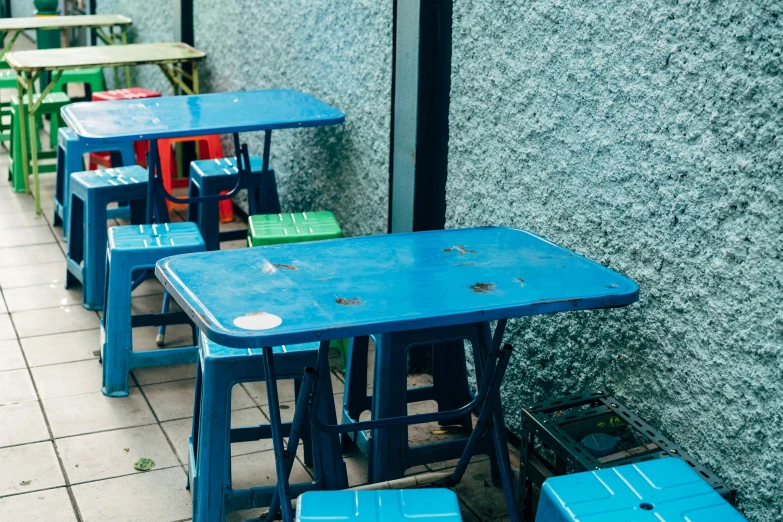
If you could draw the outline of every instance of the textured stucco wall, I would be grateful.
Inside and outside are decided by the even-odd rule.
[[[543,0],[455,0],[454,41],[447,221],[449,227],[497,224],[526,228],[634,278],[642,288],[641,302],[627,309],[543,317],[512,322],[511,330],[517,350],[503,394],[510,427],[519,427],[518,412],[524,403],[593,387],[609,387],[634,410],[662,429],[740,491],[741,506],[752,521],[783,520],[783,314],[780,303],[783,278],[783,78],[781,68],[783,5],[779,1]]]
[[[35,10],[34,1],[32,0],[11,0],[11,13],[13,17],[30,17],[34,15]]]
[[[323,0],[299,0],[283,2],[259,2],[252,0],[227,0],[217,3],[210,0],[196,0],[194,4],[196,46],[207,53],[208,58],[200,70],[205,92],[277,88],[299,89],[337,107],[346,114],[346,123],[340,127],[277,131],[272,136],[272,165],[276,170],[283,211],[333,210],[347,236],[385,232],[388,201],[388,171],[390,111],[392,3],[361,0],[334,2]],[[263,134],[247,135],[250,152],[261,155]]]
[[[122,14],[132,19],[133,23],[128,31],[129,43],[149,43],[169,41],[173,41],[172,0],[149,1],[141,0],[97,0],[97,14]],[[158,67],[151,65],[132,67],[133,84],[161,92],[165,95],[172,94],[172,88]],[[109,88],[113,88],[114,78],[113,73],[107,68],[105,75]],[[124,70],[120,68],[120,87],[125,87]]]

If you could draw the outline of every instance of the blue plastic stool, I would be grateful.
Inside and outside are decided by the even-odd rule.
[[[230,443],[258,440],[271,437],[270,425],[234,428],[230,426],[230,409],[231,387],[241,382],[265,381],[262,349],[239,349],[225,347],[210,341],[202,333],[199,337],[199,354],[197,367],[192,435],[190,439],[188,484],[193,496],[193,520],[206,521],[224,521],[228,512],[270,506],[276,486],[262,486],[240,491],[231,489]],[[345,466],[340,454],[333,452],[323,437],[309,437],[309,422],[305,422],[302,439],[306,450],[310,445],[314,458],[315,477],[321,477],[317,483],[291,484],[292,496],[310,489],[338,488],[347,487]],[[305,367],[316,367],[318,342],[274,348],[274,367],[278,379],[295,379],[297,397]],[[323,398],[317,409],[329,410],[335,416],[332,392],[320,393]],[[283,423],[283,437],[290,434],[292,423]]]
[[[189,192],[189,197],[216,195],[234,188],[237,182],[238,172],[235,158],[223,158],[219,159],[201,160],[191,162]],[[203,203],[196,203],[188,205],[188,220],[198,223],[208,251],[219,250],[221,241],[242,240],[247,237],[247,229],[219,232],[219,210],[217,201]],[[251,214],[280,214],[280,206],[274,170],[270,168],[267,175],[263,175],[263,159],[258,156],[249,156],[256,199],[258,203],[258,211]]]
[[[364,491],[314,491],[305,493],[297,500],[296,522],[322,522],[326,520],[353,522],[409,522],[413,519],[417,522],[462,522],[457,495],[449,489],[423,489]]]
[[[628,465],[549,478],[543,484],[536,518],[536,522],[647,522],[739,522],[747,520],[739,513],[682,460],[672,457]]]
[[[83,306],[90,310],[102,310],[104,305],[105,267],[107,236],[108,204],[121,201],[129,202],[132,222],[137,223],[143,222],[147,189],[148,172],[140,166],[132,166],[72,173],[70,187],[67,235],[66,272],[65,288],[69,287],[78,280],[83,286]]]
[[[171,256],[205,251],[204,243],[196,224],[187,222],[155,225],[117,226],[109,229],[106,259],[105,309],[101,325],[101,351],[103,367],[103,383],[102,390],[105,395],[117,397],[128,395],[128,372],[135,368],[196,362],[197,354],[195,328],[184,312],[132,315],[131,304],[131,293],[134,282],[134,275],[148,273],[160,259]],[[132,328],[146,326],[159,326],[164,323],[169,325],[176,324],[190,324],[194,332],[193,346],[178,348],[133,351]]]
[[[91,146],[80,143],[73,131],[66,127],[61,127],[58,132],[57,138],[58,144],[57,152],[56,185],[54,199],[54,218],[53,225],[63,225],[63,237],[67,237],[68,213],[68,200],[71,175],[76,172],[84,171],[83,155],[92,152],[112,152],[113,165],[128,166],[136,165],[133,143],[120,143],[109,145]],[[124,206],[117,209],[111,209],[108,214],[109,218],[129,217],[129,209]]]
[[[475,349],[479,334],[478,325],[466,325],[449,328],[425,329],[410,332],[400,332],[375,337],[375,365],[372,395],[367,393],[368,338],[353,338],[349,344],[344,396],[342,424],[357,423],[362,412],[371,411],[373,420],[406,415],[408,403],[432,400],[437,402],[439,411],[454,410],[470,402],[473,397],[469,386],[463,340],[470,340]],[[368,456],[370,482],[380,482],[402,478],[408,467],[461,458],[466,439],[409,447],[407,426],[374,431],[370,437],[362,430],[347,435]],[[407,389],[408,361],[408,349],[415,346],[432,346],[432,367],[433,385]],[[477,451],[490,456],[494,479],[499,479],[491,437],[485,436]],[[473,427],[470,413],[441,425],[460,425],[468,431]],[[476,348],[473,356],[477,365],[481,364]]]

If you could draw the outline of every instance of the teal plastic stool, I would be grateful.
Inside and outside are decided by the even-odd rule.
[[[317,491],[306,492],[298,498],[295,521],[300,522],[321,522],[328,521],[357,522],[462,522],[457,495],[449,489],[432,489],[422,488],[405,490]]]
[[[189,443],[188,484],[193,496],[193,520],[223,521],[229,512],[253,508],[267,507],[276,512],[280,504],[275,504],[277,485],[259,486],[240,490],[232,489],[231,476],[231,443],[267,439],[273,436],[270,423],[249,427],[230,427],[232,387],[238,383],[266,381],[262,348],[240,349],[226,347],[211,341],[201,334],[199,338],[199,356],[197,365],[192,433]],[[293,494],[310,489],[345,486],[345,466],[339,453],[332,452],[322,437],[310,435],[309,422],[302,422],[298,432],[293,422],[282,423],[282,435],[290,437],[294,431],[304,444],[306,464],[313,466],[318,481],[290,485]],[[305,367],[315,368],[317,362],[318,342],[274,347],[273,356],[276,380],[294,380],[297,400],[295,415],[304,415],[304,411],[298,410],[302,402],[308,400],[309,392],[302,398],[300,394]],[[333,394],[322,393],[318,410],[321,414],[328,408],[335,417]],[[277,401],[268,401],[270,407]],[[273,386],[267,381],[268,390]],[[336,474],[332,470],[343,470]]]
[[[148,274],[159,260],[170,256],[205,251],[204,242],[195,223],[186,222],[154,225],[116,226],[109,229],[106,263],[105,305],[101,325],[101,352],[103,367],[103,381],[102,390],[105,395],[115,397],[127,396],[129,371],[134,368],[192,363],[197,360],[196,331],[191,320],[182,312],[171,312],[156,314],[132,314],[131,293],[139,274]],[[159,326],[164,323],[169,325],[178,324],[189,324],[193,329],[193,346],[178,348],[133,350],[132,328],[146,326]]]
[[[106,223],[109,218],[108,205],[114,202],[128,202],[131,220],[135,224],[143,223],[147,192],[148,171],[139,165],[73,173],[69,187],[67,218],[69,222],[67,229],[66,278],[65,287],[67,288],[77,281],[81,282],[83,290],[83,306],[89,310],[103,310],[106,261],[107,229]]]
[[[744,518],[684,461],[678,458],[670,457],[634,464],[549,478],[542,487],[536,522],[747,522]]]

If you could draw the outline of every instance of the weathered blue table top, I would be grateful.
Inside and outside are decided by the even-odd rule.
[[[80,139],[88,143],[122,142],[166,138],[305,127],[326,126],[342,123],[345,119],[342,112],[310,95],[294,90],[261,90],[257,91],[231,92],[185,96],[173,96],[135,100],[123,100],[94,103],[88,102],[71,104],[63,108],[61,112],[65,121]]]
[[[182,255],[158,261],[155,274],[208,338],[223,345],[243,348],[290,344],[559,312],[623,306],[639,300],[637,283],[577,254],[530,233],[508,228],[491,227],[372,236]]]

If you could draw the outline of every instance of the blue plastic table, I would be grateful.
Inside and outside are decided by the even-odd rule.
[[[184,255],[159,261],[155,273],[178,303],[210,340],[226,346],[240,348],[262,348],[265,359],[272,359],[272,346],[320,341],[316,378],[328,383],[328,352],[329,340],[470,324],[483,324],[489,333],[489,321],[499,320],[494,335],[487,340],[488,348],[476,401],[482,402],[477,426],[449,483],[459,482],[469,461],[476,434],[491,428],[511,521],[521,520],[513,490],[498,388],[510,351],[500,346],[507,319],[548,313],[625,306],[638,300],[638,287],[634,282],[598,264],[532,234],[519,230],[495,227],[374,236]],[[455,416],[453,411],[367,421],[349,425],[326,425],[319,416],[310,411],[311,424],[321,432],[338,433],[434,421]],[[288,493],[278,415],[271,414],[271,427],[274,438],[280,494],[285,506]],[[270,400],[270,413],[278,404]]]
[[[155,211],[158,222],[164,222],[168,216],[163,198],[175,201],[179,199],[164,195],[159,180],[159,161],[157,140],[213,134],[233,134],[236,152],[239,157],[247,145],[240,146],[238,133],[254,131],[265,131],[262,178],[268,176],[271,130],[336,125],[345,121],[342,112],[310,95],[294,90],[262,90],[131,100],[123,100],[98,103],[77,103],[66,106],[62,111],[63,118],[81,141],[89,145],[150,140],[150,172],[148,221],[152,220],[151,211]],[[240,165],[240,178],[250,175],[249,159],[246,163],[238,158]],[[226,199],[234,195],[236,191],[226,194],[212,199]],[[252,214],[256,204],[252,195],[250,201]],[[162,201],[154,202],[156,192]]]

